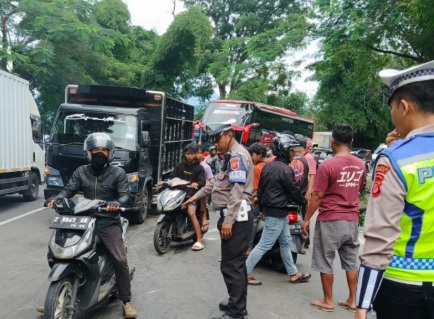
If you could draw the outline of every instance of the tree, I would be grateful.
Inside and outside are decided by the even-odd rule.
[[[319,108],[317,119],[321,126],[331,130],[334,125],[345,122],[350,124],[357,130],[359,144],[374,147],[385,138],[386,133],[392,128],[388,113],[387,98],[377,72],[386,67],[404,68],[414,64],[434,59],[434,42],[430,40],[434,35],[434,12],[430,9],[434,4],[433,0],[348,0],[338,1],[316,0],[314,9],[315,19],[319,23],[311,35],[321,39],[321,60],[311,66],[315,72],[314,79],[320,82],[319,88],[315,103]]]
[[[187,7],[197,6],[201,8],[212,21],[214,28],[214,38],[207,49],[205,59],[207,63],[206,72],[210,74],[217,84],[221,100],[228,96],[237,95],[236,90],[242,91],[256,83],[254,86],[261,92],[265,83],[269,83],[266,92],[275,90],[276,94],[280,90],[289,91],[291,80],[291,75],[283,61],[288,49],[303,46],[303,40],[309,29],[309,24],[306,20],[307,7],[300,6],[300,2],[291,0],[271,0],[253,1],[249,0],[227,1],[203,0],[183,0]]]

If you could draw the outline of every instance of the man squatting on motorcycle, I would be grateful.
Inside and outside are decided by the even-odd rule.
[[[100,238],[108,252],[113,264],[115,271],[119,293],[119,299],[123,301],[125,318],[137,318],[136,310],[131,302],[131,288],[129,270],[126,252],[122,236],[122,230],[120,222],[119,206],[129,206],[130,197],[128,190],[128,180],[125,171],[121,168],[109,165],[113,158],[114,150],[114,144],[110,136],[104,133],[93,133],[88,136],[84,142],[85,156],[91,164],[78,167],[65,188],[56,198],[56,199],[71,198],[81,190],[85,198],[90,199],[97,199],[107,201],[107,212],[98,213],[100,217],[97,222],[97,234]],[[48,207],[53,208],[55,200],[53,199],[48,202]]]
[[[216,211],[221,214],[217,224],[221,237],[221,270],[230,298],[219,303],[219,308],[226,312],[222,316],[211,319],[243,319],[246,314],[247,285],[246,254],[253,225],[253,215],[250,207],[247,221],[237,221],[238,212],[244,199],[250,206],[253,192],[253,165],[250,155],[246,149],[235,140],[231,124],[225,123],[207,123],[207,133],[214,139],[214,143],[219,152],[226,153],[224,165],[217,175],[192,197],[183,204],[183,208],[187,207],[189,203],[205,197],[211,195],[213,206]]]

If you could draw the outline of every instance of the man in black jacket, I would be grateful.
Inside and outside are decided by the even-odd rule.
[[[107,201],[107,213],[99,213],[101,218],[97,222],[97,233],[110,255],[114,267],[119,293],[119,299],[123,301],[125,318],[137,318],[136,310],[131,302],[131,288],[129,270],[126,252],[122,237],[122,232],[119,209],[120,206],[128,206],[130,199],[128,181],[125,171],[121,168],[109,165],[113,158],[114,148],[114,144],[110,136],[104,133],[93,133],[86,138],[84,145],[85,155],[91,164],[78,167],[65,188],[55,199],[70,198],[80,191],[83,192],[84,197],[88,199],[97,199]],[[48,201],[48,207],[52,208],[54,204],[54,199]]]
[[[287,207],[292,201],[302,205],[306,203],[306,200],[301,193],[299,188],[295,184],[295,180],[294,171],[288,166],[291,160],[290,151],[300,145],[291,135],[281,134],[273,139],[272,146],[273,155],[276,156],[275,160],[270,162],[263,168],[260,179],[257,193],[261,210],[265,216],[265,224],[260,241],[251,252],[246,262],[248,275],[252,272],[257,263],[267,251],[271,249],[277,240],[279,240],[280,248],[280,252],[288,275],[290,283],[302,283],[307,282],[312,275],[299,273],[290,253],[291,249],[291,237],[287,217],[288,211]],[[253,277],[249,276],[249,282],[252,284],[258,283]]]

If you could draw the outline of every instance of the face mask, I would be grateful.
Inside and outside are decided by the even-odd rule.
[[[96,169],[97,170],[102,170],[108,163],[108,159],[103,153],[99,152],[97,153],[92,155],[92,159],[91,161],[92,167]]]

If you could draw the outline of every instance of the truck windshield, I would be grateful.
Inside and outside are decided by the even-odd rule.
[[[89,134],[97,132],[103,132],[109,134],[112,138],[116,147],[132,150],[136,150],[137,132],[137,118],[132,115],[115,114],[95,112],[90,112],[82,113],[75,111],[65,111],[60,112],[54,124],[51,139],[52,143],[69,144],[82,144]]]

